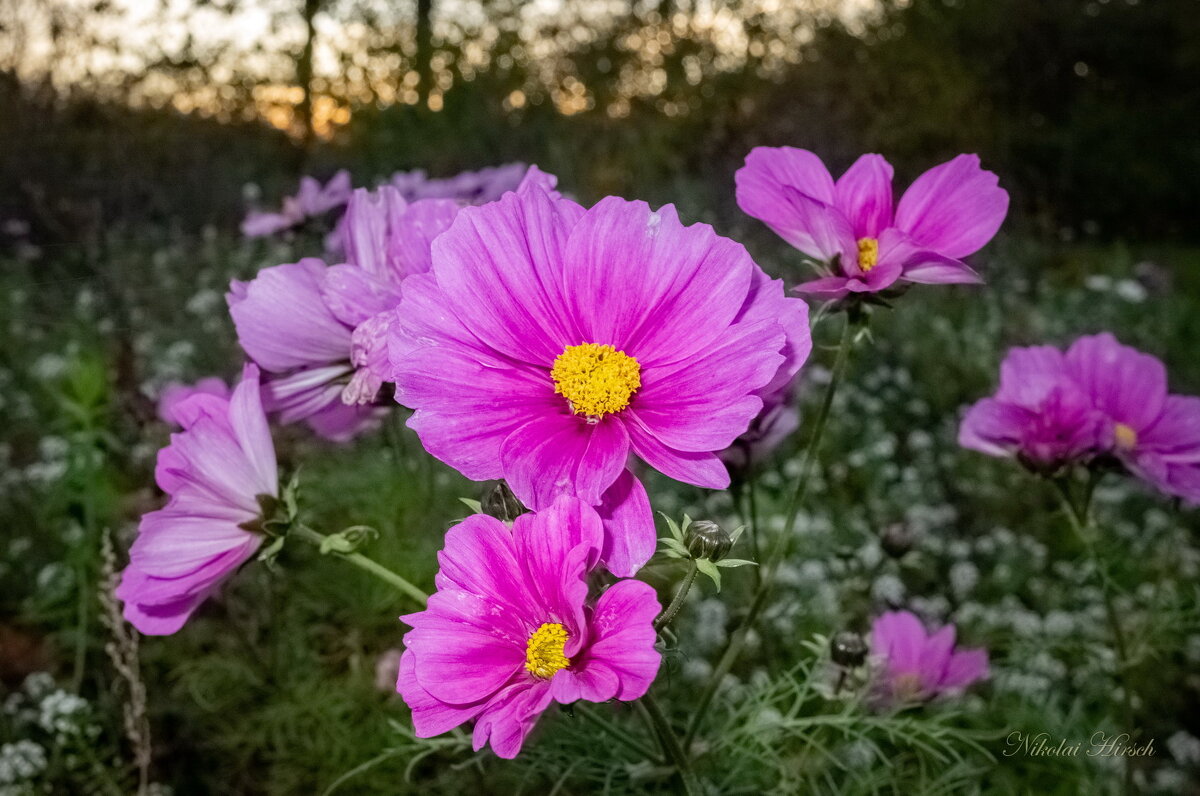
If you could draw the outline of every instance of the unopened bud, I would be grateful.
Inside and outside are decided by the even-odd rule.
[[[868,650],[866,643],[861,634],[851,631],[841,631],[834,636],[830,643],[832,660],[837,664],[849,668],[857,668],[864,663]]]
[[[486,513],[504,522],[511,522],[522,514],[527,512],[526,508],[510,489],[506,483],[502,481],[489,491],[483,503],[483,508]]]
[[[695,559],[707,559],[715,563],[725,557],[731,549],[733,543],[730,535],[716,523],[709,521],[696,521],[689,524],[684,535],[684,542],[689,554]]]
[[[880,538],[881,547],[891,557],[897,559],[901,558],[913,548],[916,540],[916,534],[904,523],[894,523],[885,528]]]

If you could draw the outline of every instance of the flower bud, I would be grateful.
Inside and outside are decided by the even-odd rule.
[[[684,543],[690,555],[695,559],[707,559],[715,563],[725,557],[731,549],[733,543],[730,535],[716,523],[709,521],[696,521],[689,524],[684,534]]]
[[[511,522],[528,511],[505,482],[502,481],[489,491],[483,503],[484,512],[504,522]]]
[[[866,643],[861,634],[851,631],[841,631],[834,636],[830,643],[832,660],[837,664],[849,668],[857,668],[864,663],[868,651]]]
[[[901,558],[913,548],[916,540],[916,534],[904,523],[893,523],[885,528],[880,538],[881,547],[891,557],[897,559]]]

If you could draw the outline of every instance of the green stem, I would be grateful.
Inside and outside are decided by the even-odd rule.
[[[428,600],[428,595],[403,577],[362,554],[354,552],[352,553],[333,553],[333,554],[384,581],[424,607]],[[297,524],[290,529],[290,533],[320,548],[327,536],[303,524]]]
[[[681,609],[684,601],[698,573],[698,563],[692,559],[687,574],[668,607],[654,622],[655,631],[660,631],[668,626]]]
[[[674,764],[681,778],[684,793],[688,796],[699,796],[703,791],[678,738],[660,708],[650,695],[646,694],[637,703],[655,729],[667,759]]]
[[[775,540],[763,569],[763,576],[746,616],[732,636],[725,652],[715,668],[702,694],[684,739],[684,744],[690,746],[721,683],[736,661],[745,645],[750,630],[765,607],[773,586],[774,577],[794,532],[801,505],[805,497],[817,459],[817,454],[827,423],[833,399],[846,369],[856,324],[847,317],[841,336],[830,378],[815,421],[812,435],[806,448],[794,490],[788,504],[784,527]]]
[[[580,716],[609,735],[613,739],[642,758],[655,760],[658,756],[618,726],[601,717],[590,708],[578,703],[573,706],[574,714]]]
[[[1113,586],[1106,567],[1097,550],[1094,540],[1094,525],[1091,518],[1090,505],[1095,483],[1095,478],[1088,485],[1081,506],[1077,506],[1066,483],[1062,481],[1055,482],[1060,498],[1073,530],[1083,545],[1090,561],[1098,574],[1107,623],[1112,636],[1116,658],[1116,678],[1122,692],[1122,708],[1127,732],[1134,733],[1134,712],[1130,687],[1126,675],[1130,660],[1126,637],[1117,612],[1113,595]],[[1124,793],[1133,793],[1133,774],[1132,759],[1127,757],[1125,761],[1124,780]]]

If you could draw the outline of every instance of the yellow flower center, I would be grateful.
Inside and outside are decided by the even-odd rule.
[[[858,265],[863,272],[867,272],[877,265],[879,253],[878,239],[866,237],[868,238],[862,238],[857,241],[858,251]]]
[[[640,388],[640,365],[636,359],[610,345],[586,344],[567,346],[555,360],[551,372],[555,385],[555,392],[566,398],[575,414],[597,419],[605,415],[620,411],[629,405],[631,396]]]
[[[913,673],[903,673],[894,677],[892,681],[892,690],[895,697],[903,701],[915,701],[921,696],[923,688],[919,674]]]
[[[558,671],[570,665],[570,660],[564,654],[565,645],[569,637],[564,627],[558,623],[544,623],[528,638],[525,669],[531,674],[542,679],[549,679]]]
[[[1114,426],[1114,438],[1117,447],[1124,451],[1129,451],[1135,448],[1137,444],[1138,438],[1137,432],[1127,424],[1117,422]]]

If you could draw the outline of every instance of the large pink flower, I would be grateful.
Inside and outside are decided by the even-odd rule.
[[[156,472],[158,486],[171,497],[165,508],[144,515],[116,596],[125,602],[124,616],[144,634],[159,635],[175,633],[202,602],[259,549],[264,535],[245,529],[263,515],[263,503],[278,498],[276,458],[259,393],[258,368],[247,365],[242,381],[228,398],[200,391],[174,406],[171,417],[185,429],[172,436],[171,444],[160,452]]]
[[[717,236],[707,225],[683,226],[671,205],[654,212],[646,204],[610,197],[589,210],[535,188],[480,208],[466,208],[434,245],[432,271],[408,279],[390,337],[397,401],[416,410],[409,422],[429,452],[474,480],[505,479],[525,503],[538,510],[566,493],[598,506],[623,472],[631,452],[670,477],[703,487],[725,488],[730,476],[716,454],[744,432],[763,405],[759,392],[793,376],[810,350],[806,304],[784,296],[782,282],[768,280],[739,244]],[[605,563],[617,574],[632,574],[654,550],[654,534],[649,515],[632,530],[638,537],[616,544],[628,558]]]
[[[929,635],[916,616],[906,611],[884,613],[873,622],[871,652],[882,660],[882,669],[879,685],[883,696],[887,701],[904,702],[929,699],[942,693],[960,691],[988,676],[988,656],[985,649],[955,650],[956,628],[952,623]]]
[[[1008,196],[993,173],[981,169],[977,155],[961,155],[922,174],[894,205],[891,166],[880,155],[862,155],[836,183],[818,156],[806,150],[787,147],[753,149],[736,175],[737,201],[744,212],[759,219],[796,248],[831,270],[828,276],[802,284],[798,289],[825,298],[839,298],[851,293],[878,292],[901,280],[928,283],[979,282],[979,276],[960,259],[979,250],[996,234],[1008,210]]]
[[[601,522],[596,513],[577,499],[562,497],[543,512],[518,516],[511,530],[498,520],[477,514],[448,530],[436,580],[437,589],[424,611],[401,618],[413,628],[404,639],[397,689],[411,709],[418,737],[432,737],[474,719],[474,748],[479,751],[487,742],[500,757],[514,758],[540,715],[553,702],[635,700],[648,691],[660,664],[653,621],[661,609],[652,587],[636,580],[622,580],[608,587],[594,604],[588,598],[587,573],[599,554],[602,539]]]

